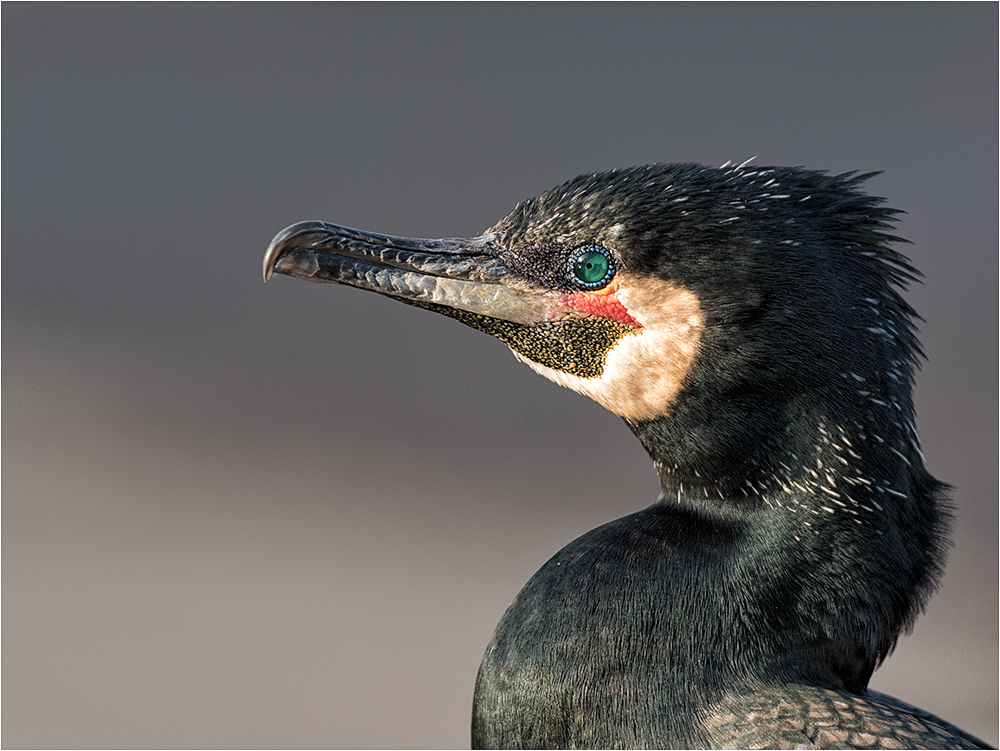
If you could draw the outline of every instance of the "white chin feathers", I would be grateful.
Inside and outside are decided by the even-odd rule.
[[[697,297],[687,289],[656,277],[639,277],[622,274],[617,296],[629,314],[644,327],[624,336],[608,353],[601,376],[584,378],[538,364],[514,351],[515,356],[540,374],[558,384],[590,397],[609,410],[629,421],[636,422],[669,415],[698,352],[703,326],[703,319]]]

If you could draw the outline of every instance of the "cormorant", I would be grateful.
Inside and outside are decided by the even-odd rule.
[[[522,204],[478,238],[432,240],[392,237],[310,220],[290,226],[274,238],[264,258],[264,280],[275,272],[313,281],[345,283],[443,314],[499,338],[532,370],[588,396],[622,417],[653,460],[663,488],[653,505],[587,533],[562,549],[530,579],[497,626],[476,678],[472,731],[475,748],[978,748],[986,744],[940,719],[866,687],[872,673],[922,609],[941,573],[948,517],[943,485],[926,472],[913,417],[910,382],[920,351],[913,325],[914,312],[898,293],[917,275],[887,232],[897,212],[858,188],[870,175],[829,175],[797,168],[656,164],[577,177]]]

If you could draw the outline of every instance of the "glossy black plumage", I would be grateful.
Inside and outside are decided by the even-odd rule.
[[[265,260],[265,277],[272,271],[367,288],[452,317],[500,338],[539,373],[593,397],[622,416],[654,460],[663,490],[653,506],[593,530],[561,550],[527,583],[499,624],[480,667],[474,701],[473,744],[489,747],[980,747],[979,740],[894,700],[865,693],[872,672],[919,612],[940,574],[947,521],[939,484],[924,468],[912,415],[911,373],[919,352],[910,310],[897,291],[914,273],[885,232],[895,212],[857,190],[862,178],[832,177],[799,169],[652,165],[577,178],[521,205],[482,237],[466,241],[422,241],[367,234],[317,222],[293,226],[276,238]],[[599,289],[582,289],[571,268],[582,247],[606,252],[616,275]]]

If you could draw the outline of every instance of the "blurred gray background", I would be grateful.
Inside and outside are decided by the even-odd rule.
[[[579,173],[658,161],[745,161],[831,170],[886,170],[867,187],[907,212],[898,229],[927,282],[911,291],[928,357],[915,393],[930,471],[955,486],[955,542],[942,590],[871,683],[997,743],[997,6],[991,3],[934,5],[41,5],[4,3],[2,10],[3,154],[3,746],[54,747],[467,747],[472,690],[481,653],[509,600],[545,560],[578,534],[654,501],[658,483],[646,456],[619,418],[531,373],[498,342],[445,318],[358,291],[260,275],[262,253],[274,233],[296,220],[317,218],[388,233],[435,237],[477,234],[525,199]]]

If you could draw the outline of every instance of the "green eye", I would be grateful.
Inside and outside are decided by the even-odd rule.
[[[599,288],[604,286],[613,278],[615,271],[610,255],[602,248],[595,246],[587,246],[577,250],[570,262],[573,280],[576,284],[589,289]]]

